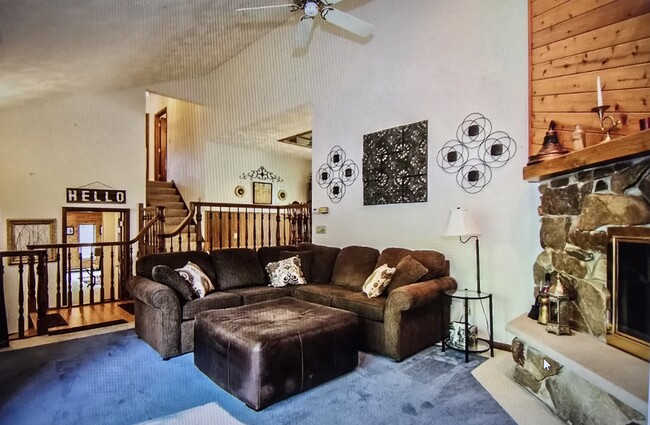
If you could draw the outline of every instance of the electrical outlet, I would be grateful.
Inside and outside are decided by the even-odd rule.
[[[326,226],[322,225],[320,226],[316,226],[316,234],[326,234]]]

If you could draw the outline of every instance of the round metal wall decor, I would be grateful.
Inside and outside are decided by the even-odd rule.
[[[359,175],[359,168],[353,161],[346,158],[346,154],[340,146],[336,145],[331,150],[328,155],[327,162],[321,165],[317,173],[316,178],[318,184],[321,188],[326,189],[328,196],[332,202],[337,203],[342,199],[346,191],[346,187],[351,185],[355,182]]]
[[[502,131],[492,131],[492,122],[480,113],[471,113],[465,118],[456,131],[456,138],[445,143],[438,153],[436,159],[438,164],[445,172],[456,175],[456,181],[461,188],[471,194],[478,193],[491,181],[493,168],[499,168],[505,165],[516,153],[516,142],[506,133]]]
[[[238,185],[235,189],[234,192],[237,197],[241,198],[245,194],[245,190],[243,186],[242,185]]]
[[[282,190],[279,190],[277,195],[279,200],[282,201],[286,200],[287,196],[286,191],[284,189],[280,189]]]

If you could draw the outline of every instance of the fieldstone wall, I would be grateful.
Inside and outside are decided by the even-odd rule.
[[[516,338],[512,342],[512,353],[516,363],[513,379],[526,388],[541,400],[560,417],[571,424],[592,424],[615,425],[641,424],[645,423],[644,415],[630,407],[611,395],[597,387],[551,358]]]
[[[571,328],[604,339],[607,331],[608,318],[607,313],[609,293],[607,289],[607,227],[612,226],[637,226],[650,224],[650,155],[642,158],[594,168],[544,181],[540,184],[541,204],[538,210],[541,217],[540,241],[543,251],[536,260],[533,270],[535,285],[544,281],[545,273],[551,273],[554,279],[559,279],[572,293]]]

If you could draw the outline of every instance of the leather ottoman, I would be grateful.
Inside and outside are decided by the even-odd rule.
[[[196,315],[194,358],[195,366],[217,384],[255,410],[260,410],[274,403],[311,388],[355,369],[358,363],[358,319],[354,313],[302,301],[287,297],[280,299],[220,310],[205,311]]]

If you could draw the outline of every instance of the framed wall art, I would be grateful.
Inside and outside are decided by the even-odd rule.
[[[257,182],[253,182],[253,204],[272,204],[272,183]]]
[[[51,244],[56,243],[56,219],[7,219],[7,246],[10,251],[18,251],[27,250],[27,245],[34,245]],[[51,249],[48,253],[48,261],[56,261],[56,251]],[[17,257],[13,257],[9,259],[9,264],[19,264],[21,260]]]

